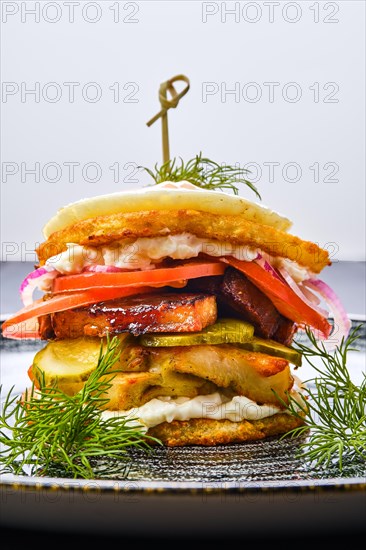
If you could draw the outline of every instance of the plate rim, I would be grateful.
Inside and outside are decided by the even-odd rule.
[[[306,480],[272,480],[250,481],[246,480],[238,481],[155,481],[127,479],[123,480],[104,479],[90,479],[31,476],[8,474],[0,474],[0,489],[10,488],[15,491],[22,491],[28,489],[43,490],[55,492],[56,490],[71,491],[117,493],[131,493],[136,494],[147,493],[151,494],[155,493],[164,494],[176,493],[183,494],[199,494],[208,493],[215,494],[226,493],[261,492],[266,493],[270,490],[286,492],[299,492],[319,490],[324,491],[366,491],[366,477],[338,477]]]

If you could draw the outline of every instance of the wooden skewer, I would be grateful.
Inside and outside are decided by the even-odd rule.
[[[180,100],[188,91],[190,87],[189,79],[184,75],[177,75],[161,84],[159,90],[159,100],[161,104],[161,110],[151,119],[147,122],[147,126],[151,126],[154,122],[160,118],[162,119],[162,137],[163,159],[164,164],[170,161],[170,159],[168,125],[168,118],[167,113],[170,108],[176,108]],[[186,82],[185,88],[179,93],[175,90],[174,83],[178,81]],[[172,98],[168,99],[168,93],[169,93]]]

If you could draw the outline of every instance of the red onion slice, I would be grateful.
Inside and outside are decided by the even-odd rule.
[[[287,283],[291,288],[299,297],[302,301],[321,315],[327,319],[330,313],[326,310],[320,307],[313,301],[308,298],[304,293],[299,286],[293,279],[287,271],[283,268],[279,268],[279,271]]]
[[[309,289],[305,286],[306,282],[306,279],[305,281],[299,282],[298,285],[302,292],[308,300],[316,306],[320,305],[321,301],[321,299],[317,296]]]
[[[304,284],[319,294],[327,304],[333,316],[334,327],[327,341],[326,347],[329,350],[333,349],[341,344],[342,339],[346,339],[349,334],[352,324],[337,294],[324,282],[318,279],[308,279]]]
[[[33,295],[35,290],[38,289],[46,292],[52,290],[52,282],[59,274],[58,270],[45,266],[40,268],[39,268],[27,275],[27,276],[23,281],[20,287],[20,293],[23,304],[27,306],[33,303]]]
[[[257,258],[252,261],[256,262],[259,265],[266,271],[272,274],[276,279],[281,280],[282,280],[277,271],[264,257],[259,254],[258,254]]]

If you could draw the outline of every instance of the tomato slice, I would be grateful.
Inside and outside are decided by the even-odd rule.
[[[221,261],[230,265],[245,274],[251,282],[259,288],[272,302],[278,311],[287,318],[302,326],[308,325],[317,330],[327,339],[331,331],[332,327],[328,320],[304,302],[301,299],[290,287],[285,281],[278,279],[255,262],[249,262],[238,260],[232,257],[222,257]]]
[[[69,275],[61,276],[55,279],[53,289],[54,293],[80,290],[96,288],[123,287],[145,285],[150,286],[173,283],[182,280],[223,274],[226,268],[220,261],[191,261],[175,267],[166,267],[143,271],[131,271],[104,273],[96,272],[88,272],[75,275]]]
[[[36,389],[40,390],[40,385],[36,378],[34,377],[33,372],[33,365],[30,365],[30,366],[27,371],[28,376],[30,380]]]
[[[48,314],[84,306],[102,301],[139,294],[155,292],[158,290],[148,287],[134,287],[130,286],[125,288],[102,288],[90,289],[80,292],[70,292],[54,296],[48,300],[40,299],[25,307],[13,316],[7,319],[2,326],[3,337],[17,339],[30,339],[39,338],[37,317]]]

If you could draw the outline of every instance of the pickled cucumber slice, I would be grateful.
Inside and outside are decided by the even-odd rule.
[[[186,333],[146,334],[139,337],[140,344],[147,347],[159,347],[186,346],[206,344],[243,343],[249,341],[253,337],[254,331],[254,327],[250,324],[244,321],[229,318],[223,319],[208,327],[199,332]]]
[[[265,353],[265,354],[283,358],[287,360],[291,363],[297,366],[301,366],[302,362],[302,354],[293,348],[284,345],[277,342],[273,340],[268,339],[268,340],[257,337],[253,337],[250,341],[242,343],[241,347],[249,351]]]
[[[33,376],[39,383],[48,386],[56,386],[64,391],[68,388],[73,391],[82,386],[96,367],[98,363],[101,342],[99,338],[92,338],[83,337],[73,340],[63,340],[50,342],[35,355],[31,371]]]

